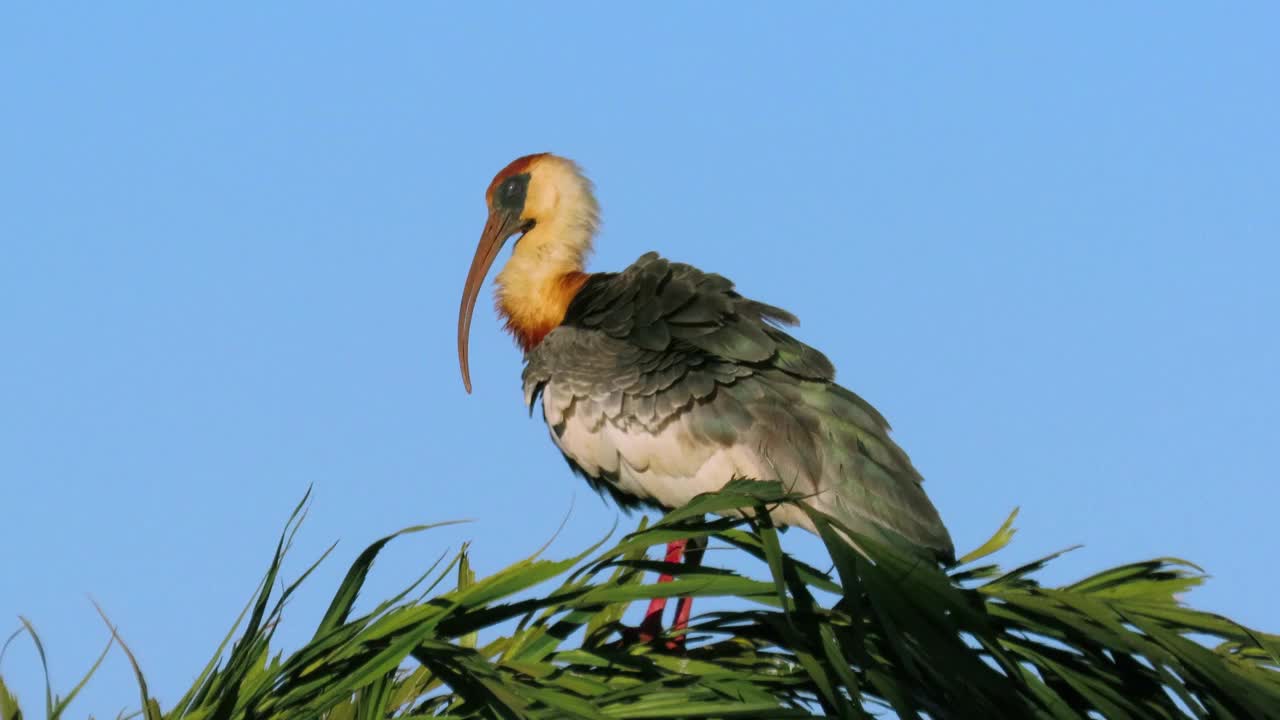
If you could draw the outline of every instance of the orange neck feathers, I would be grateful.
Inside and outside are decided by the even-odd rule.
[[[519,301],[500,290],[498,294],[497,310],[502,317],[506,328],[526,354],[533,349],[554,329],[562,323],[570,303],[589,278],[590,274],[577,270],[571,270],[559,276],[550,278],[541,287],[536,289],[536,302],[532,294]]]

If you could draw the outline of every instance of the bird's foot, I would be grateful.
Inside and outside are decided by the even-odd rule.
[[[639,644],[650,645],[668,650],[683,650],[685,646],[684,634],[671,638],[667,638],[662,627],[662,617],[666,604],[667,598],[655,598],[651,602],[644,619],[640,625],[635,627],[623,626],[620,630],[621,638],[617,645],[620,649]],[[684,607],[684,597],[678,605],[678,609]],[[662,576],[668,581],[671,576]]]

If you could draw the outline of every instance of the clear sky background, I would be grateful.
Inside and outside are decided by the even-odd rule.
[[[1016,504],[1023,508],[1008,564],[1083,542],[1049,574],[1062,582],[1119,562],[1173,554],[1199,562],[1215,577],[1188,600],[1267,630],[1279,630],[1276,512],[1280,434],[1280,52],[1276,4],[1077,4],[1058,10],[1018,3],[954,6],[710,3],[600,7],[493,3],[213,5],[6,3],[0,23],[0,631],[28,616],[44,636],[56,685],[68,689],[108,637],[87,596],[99,601],[130,644],[166,707],[187,687],[255,586],[289,510],[313,483],[314,504],[287,572],[294,574],[334,539],[340,547],[291,608],[279,639],[288,646],[309,635],[347,563],[371,540],[411,523],[473,517],[475,524],[415,536],[389,549],[363,598],[372,603],[469,538],[481,572],[496,570],[540,545],[573,512],[552,553],[566,554],[605,533],[619,514],[568,472],[540,421],[521,408],[520,357],[482,300],[472,334],[474,396],[462,392],[453,336],[462,282],[484,220],[483,190],[493,174],[515,156],[547,149],[577,159],[597,183],[605,220],[592,269],[619,269],[650,249],[734,279],[742,292],[799,314],[799,335],[834,359],[841,379],[889,416],[963,552],[984,540]],[[139,701],[124,657],[113,653],[72,714],[108,716]],[[2,670],[32,712],[43,702],[35,651],[23,639],[9,649]],[[787,534],[792,548],[813,550],[801,533]]]

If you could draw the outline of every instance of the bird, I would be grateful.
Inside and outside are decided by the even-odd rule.
[[[870,403],[836,382],[834,365],[823,353],[796,339],[785,328],[799,324],[795,316],[780,308],[745,297],[724,277],[648,252],[620,272],[586,272],[601,216],[593,184],[573,160],[546,152],[521,156],[496,173],[485,192],[487,218],[464,284],[458,323],[458,357],[465,391],[472,392],[468,344],[475,304],[488,273],[507,242],[515,237],[513,251],[495,279],[496,311],[524,354],[523,397],[531,415],[539,399],[550,437],[576,474],[623,509],[675,509],[738,478],[777,482],[854,531],[900,539],[926,557],[944,563],[954,559],[953,542],[907,453],[890,438],[890,424]],[[770,513],[774,524],[816,530],[807,513],[785,503]],[[666,562],[699,562],[705,544],[669,543]],[[666,600],[652,601],[639,636],[650,641],[658,634]],[[689,598],[680,598],[672,628],[683,631],[690,612]]]

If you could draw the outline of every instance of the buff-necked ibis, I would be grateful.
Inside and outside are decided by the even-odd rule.
[[[469,393],[468,340],[473,308],[486,275],[508,238],[521,236],[496,281],[497,309],[525,354],[524,395],[531,411],[539,396],[552,439],[576,472],[622,507],[675,508],[736,478],[778,481],[857,532],[890,532],[939,560],[953,557],[952,541],[907,454],[889,437],[889,424],[868,402],[834,382],[834,369],[827,357],[782,330],[797,319],[782,309],[743,297],[726,278],[648,253],[621,272],[585,272],[599,215],[591,184],[574,162],[545,152],[516,159],[495,176],[486,192],[488,217],[465,283],[458,323],[458,351],[464,385]],[[807,516],[792,506],[775,511],[774,523],[814,529]],[[664,602],[655,600],[642,627],[642,636],[657,634]],[[676,629],[683,629],[690,608],[686,598],[677,606]],[[669,546],[666,560],[679,563],[684,545]],[[695,563],[703,548],[690,546],[687,555]]]

